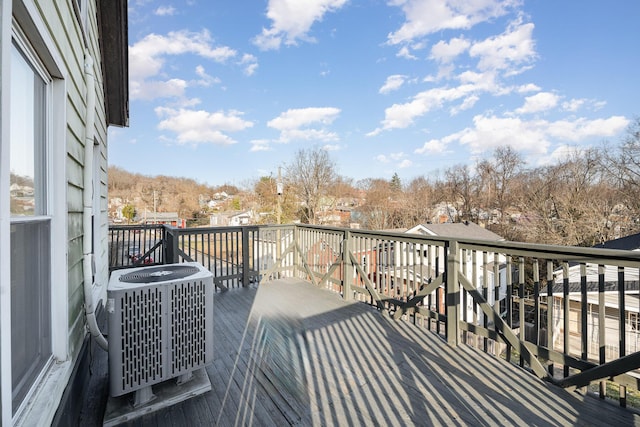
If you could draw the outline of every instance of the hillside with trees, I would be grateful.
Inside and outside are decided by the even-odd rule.
[[[328,152],[318,148],[300,149],[284,168],[281,178],[282,194],[277,195],[278,179],[272,176],[259,178],[246,189],[227,186],[212,187],[182,178],[140,176],[112,167],[109,171],[109,198],[118,197],[134,205],[136,210],[146,209],[160,212],[175,212],[197,224],[205,224],[211,209],[205,204],[215,193],[223,191],[233,196],[226,204],[217,206],[216,210],[252,210],[255,223],[287,223],[298,221],[303,223],[348,226],[353,222],[370,229],[406,229],[420,223],[473,221],[510,240],[565,245],[592,246],[604,241],[640,232],[640,117],[630,126],[626,135],[617,145],[609,143],[587,149],[567,148],[563,156],[546,165],[528,166],[522,154],[510,146],[498,147],[490,156],[470,165],[454,165],[442,171],[414,178],[404,183],[396,173],[391,179],[369,178],[354,183],[352,179],[339,175],[335,164]]]
[[[224,192],[233,195],[240,194],[240,190],[233,186],[226,185],[214,187],[199,183],[192,179],[166,176],[148,176],[131,173],[114,166],[110,166],[108,171],[109,181],[108,186],[109,200],[120,199],[124,205],[131,205],[139,218],[143,217],[144,212],[176,212],[179,217],[195,223],[208,223],[208,209],[206,203],[213,198],[215,193]],[[109,212],[112,217],[114,212]]]

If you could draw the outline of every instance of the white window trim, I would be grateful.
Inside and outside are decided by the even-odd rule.
[[[2,303],[0,307],[1,381],[2,425],[33,425],[52,420],[72,371],[72,364],[69,359],[68,320],[67,224],[66,131],[66,108],[52,108],[53,103],[66,104],[66,68],[53,40],[48,33],[33,0],[24,0],[20,2],[2,2],[2,36],[1,40],[2,64],[2,123],[10,123],[9,95],[10,87],[9,63],[14,38],[25,52],[37,57],[50,78],[48,94],[53,102],[48,102],[47,120],[48,158],[47,195],[48,213],[51,218],[51,307],[52,359],[13,418],[11,398],[12,392],[11,376],[6,374],[11,372],[11,338],[10,267],[11,263],[9,239],[2,237],[0,253],[7,255],[0,257],[0,291],[2,295]],[[9,143],[9,126],[3,126],[0,142],[3,161],[0,178],[0,195],[9,200]],[[0,211],[0,236],[10,236],[10,215],[7,208]],[[29,49],[23,31],[29,35],[28,39],[38,46],[37,52]]]

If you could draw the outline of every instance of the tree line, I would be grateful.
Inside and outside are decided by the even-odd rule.
[[[359,224],[363,228],[378,230],[410,228],[420,223],[448,221],[453,222],[471,221],[484,226],[509,240],[551,244],[590,246],[609,240],[640,232],[640,117],[632,122],[623,138],[616,144],[605,142],[599,147],[568,149],[563,158],[544,166],[528,166],[522,155],[512,146],[497,147],[491,155],[472,164],[453,165],[442,171],[416,177],[404,182],[395,174],[391,179],[371,178],[357,181],[339,174],[335,162],[328,152],[318,147],[298,150],[289,163],[283,165],[281,177],[262,177],[240,188],[228,185],[208,186],[187,178],[149,177],[130,173],[116,167],[109,168],[109,198],[119,197],[139,211],[177,212],[190,226],[208,224],[208,215],[219,210],[253,210],[257,223],[295,222],[348,226],[350,222]],[[232,200],[212,210],[205,202],[216,192],[222,191],[232,195]],[[329,213],[341,210],[351,212],[350,220],[337,224]]]
[[[510,146],[497,147],[490,156],[471,165],[454,165],[439,173],[414,178],[404,184],[396,174],[390,179],[371,178],[355,182],[337,174],[335,163],[324,150],[317,148],[300,150],[284,169],[285,199],[280,201],[285,217],[308,223],[322,223],[320,211],[335,208],[340,202],[350,198],[359,201],[352,209],[352,221],[370,229],[395,229],[410,228],[417,224],[438,221],[462,222],[472,221],[484,226],[509,240],[564,245],[592,246],[605,241],[640,232],[640,118],[633,121],[619,144],[604,143],[599,147],[568,149],[564,157],[549,165],[528,167],[522,155]],[[258,205],[269,212],[277,202],[274,178],[259,180],[254,187]]]

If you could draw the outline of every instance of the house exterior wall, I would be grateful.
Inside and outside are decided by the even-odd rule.
[[[105,297],[108,277],[107,235],[108,229],[107,204],[107,126],[96,0],[70,0],[53,2],[49,0],[18,0],[13,2],[3,1],[0,11],[2,21],[0,83],[1,109],[0,113],[1,139],[0,195],[2,199],[0,217],[0,286],[2,293],[0,308],[0,341],[1,345],[0,398],[2,412],[1,425],[50,425],[87,335],[84,318],[83,265],[83,239],[85,231],[83,223],[84,159],[86,130],[87,89],[84,65],[86,52],[93,58],[94,91],[96,96],[94,139],[95,182],[96,198],[94,253],[95,273],[94,301]],[[52,220],[51,301],[51,328],[53,357],[31,389],[29,396],[15,413],[12,409],[11,358],[11,328],[10,277],[8,273],[11,262],[8,243],[10,220],[7,206],[9,181],[8,146],[10,113],[8,103],[11,82],[8,73],[12,40],[12,17],[31,44],[53,80],[52,98],[55,104],[47,116],[51,123],[51,143],[48,148],[52,164],[47,194],[50,199]]]
[[[616,359],[620,356],[620,311],[618,307],[605,307],[604,327],[605,331],[605,343],[599,343],[599,306],[595,304],[588,304],[587,319],[587,357],[597,363],[599,356],[600,346],[604,347],[606,360],[610,361]],[[569,353],[577,357],[581,355],[582,349],[581,332],[582,328],[581,319],[581,302],[573,299],[569,301]],[[564,312],[562,308],[564,303],[563,297],[554,297],[554,321],[555,335],[554,349],[562,352],[564,348]],[[640,351],[640,332],[629,322],[630,312],[625,310],[624,316],[625,322],[624,326],[625,334],[625,355]]]

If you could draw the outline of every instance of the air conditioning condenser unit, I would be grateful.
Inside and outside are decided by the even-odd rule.
[[[153,411],[185,399],[173,396],[166,402],[157,402],[151,386],[177,379],[171,385],[179,395],[191,396],[210,390],[211,385],[204,369],[213,359],[213,307],[214,289],[212,273],[197,262],[183,263],[116,270],[111,275],[107,290],[108,343],[110,396],[114,398],[134,392],[132,410],[154,405]],[[199,383],[197,394],[187,384],[192,382]],[[142,414],[150,411],[138,409]],[[194,376],[198,376],[198,381],[193,381]],[[124,419],[133,418],[128,414]],[[199,384],[206,380],[206,385]]]

